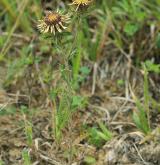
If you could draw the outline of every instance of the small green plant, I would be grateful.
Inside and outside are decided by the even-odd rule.
[[[1,159],[0,161],[0,165],[5,165],[3,161]]]
[[[82,108],[87,104],[87,100],[81,96],[77,95],[74,95],[72,96],[71,109],[75,110],[74,109],[76,110],[78,108]]]
[[[32,125],[29,121],[25,121],[25,131],[28,145],[31,147],[33,143],[33,138]]]
[[[28,115],[28,116],[31,114],[26,114],[29,112],[27,107],[23,106],[22,105],[21,109],[24,120],[24,128],[26,137],[27,143],[29,147],[32,147],[33,141],[33,131],[32,127],[33,127],[31,122],[28,120],[26,116]]]
[[[145,65],[143,65],[144,75],[144,86],[143,84],[144,88],[143,91],[144,97],[144,101],[142,104],[140,101],[134,94],[132,91],[132,94],[133,98],[135,101],[137,107],[137,111],[134,111],[133,114],[133,119],[137,127],[138,128],[143,132],[146,134],[147,134],[151,131],[150,122],[150,101],[151,101],[150,99],[148,83],[148,72]]]
[[[31,161],[30,155],[28,150],[24,149],[22,152],[22,157],[24,161],[24,164],[22,165],[31,165],[32,164]]]
[[[63,129],[68,126],[73,112],[77,109],[83,105],[84,101],[82,97],[75,94],[78,86],[80,82],[80,74],[85,77],[88,72],[87,68],[81,68],[81,63],[82,59],[83,51],[82,47],[85,40],[83,29],[83,17],[86,15],[79,12],[80,5],[82,8],[87,6],[87,8],[89,4],[89,0],[87,4],[80,1],[71,4],[77,6],[76,11],[69,11],[68,14],[62,14],[63,12],[58,10],[56,11],[46,13],[46,16],[40,20],[37,26],[40,32],[45,36],[50,39],[51,45],[56,53],[60,54],[63,62],[59,65],[58,72],[60,73],[60,77],[58,82],[56,86],[50,90],[50,93],[52,105],[52,125],[54,138],[57,142],[61,141]],[[54,79],[50,76],[54,70],[51,66],[48,70],[46,68],[42,74],[44,78],[42,79],[43,83],[49,83]],[[66,32],[67,27],[72,23],[74,30],[75,35],[71,36],[70,32]],[[72,66],[69,65],[70,61]],[[53,38],[54,35],[54,40]]]
[[[160,74],[160,64],[156,64],[149,60],[148,60],[146,61],[145,62],[146,68],[149,72],[153,72],[158,74],[159,72]]]
[[[117,81],[117,85],[122,87],[123,85],[124,87],[124,83],[125,83],[123,79],[118,79]]]
[[[89,143],[90,143],[96,146],[96,147],[100,147],[104,142],[111,140],[111,139],[113,136],[112,134],[103,123],[99,122],[98,124],[99,128],[93,127],[90,129],[89,130]]]
[[[91,165],[96,164],[96,159],[92,156],[87,156],[84,158],[84,162],[88,165]]]
[[[139,29],[139,24],[134,24],[129,22],[127,23],[126,24],[124,28],[124,32],[129,36],[133,36]]]

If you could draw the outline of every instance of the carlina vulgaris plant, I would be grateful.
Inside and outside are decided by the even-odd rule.
[[[77,52],[76,54],[75,52],[75,57],[73,61],[74,66],[73,67],[72,72],[73,73],[65,75],[69,78],[63,78],[65,77],[61,76],[62,81],[60,81],[60,83],[62,82],[62,87],[64,82],[69,86],[65,88],[72,89],[68,92],[72,94],[72,90],[74,90],[71,86],[72,83],[67,83],[73,81],[71,75],[73,75],[73,79],[77,81],[77,76],[79,72],[81,62],[82,50],[81,44],[83,36],[83,32],[78,33],[80,32],[78,31],[82,31],[82,26],[81,17],[80,13],[74,13],[75,19],[76,22],[76,19],[78,23],[75,22],[76,25],[75,28],[76,32],[76,36],[73,39],[73,44],[67,53],[64,50],[62,39],[63,39],[63,34],[58,34],[60,33],[67,28],[66,25],[70,22],[70,14],[64,14],[58,10],[56,12],[52,11],[47,12],[45,17],[41,20],[39,20],[39,25],[38,23],[37,27],[41,33],[54,34],[54,38],[51,38],[52,46],[53,44],[56,48],[61,49],[62,58],[64,59],[65,63],[60,65],[63,65],[65,71],[70,71],[68,64],[68,61],[67,56],[68,58],[75,48]],[[51,101],[52,114],[52,124],[54,136],[55,140],[59,143],[59,141],[61,137],[61,132],[64,127],[64,126],[70,118],[69,116],[71,115],[70,112],[67,112],[71,107],[69,102],[71,102],[68,100],[72,100],[72,95],[68,96],[66,96],[65,91],[63,96],[61,93],[61,89],[59,92],[59,90],[54,93],[54,95],[50,101]],[[79,7],[88,6],[90,1],[73,1],[72,5],[73,4],[78,5],[77,11]],[[58,101],[59,103],[58,104],[56,98],[59,97]],[[60,86],[60,84],[57,85]],[[78,29],[76,28],[79,27]]]
[[[64,49],[63,44],[61,40],[63,39],[63,31],[67,28],[67,24],[69,24],[70,20],[70,14],[65,14],[61,11],[57,9],[56,11],[47,11],[45,17],[44,15],[43,19],[39,20],[37,26],[38,30],[42,33],[48,34],[51,38],[51,45],[56,47],[56,49],[58,48],[62,53],[62,57],[64,61],[68,59],[65,58],[65,54],[63,51]],[[61,98],[57,103],[56,97],[54,97],[59,95],[59,89],[58,92],[54,92],[54,96],[51,97],[53,98],[50,98],[51,107],[52,111],[52,127],[54,135],[55,136],[53,136],[58,143],[61,136],[61,125],[63,124],[60,124],[59,117],[60,116],[58,111],[57,110],[57,106],[58,102],[63,102],[63,97],[61,101]],[[62,34],[58,34],[61,33],[62,33]],[[54,90],[56,90],[55,88]],[[52,94],[53,96],[53,93]]]
[[[47,11],[46,14],[46,15],[43,19],[39,20],[39,25],[38,23],[37,27],[40,31],[42,33],[47,33],[49,32],[54,34],[55,36],[56,31],[60,32],[61,34],[62,30],[63,30],[67,28],[65,25],[66,24],[68,24],[70,19],[69,14],[64,15],[61,11],[57,10],[56,12],[51,11]]]
[[[82,9],[89,6],[93,0],[73,0],[73,2],[69,5],[74,5],[78,6],[76,8],[76,12],[78,9]]]
[[[57,50],[58,48],[58,54],[60,50],[63,61],[65,61],[65,64],[61,64],[59,65],[63,65],[67,71],[68,66],[67,65],[67,61],[65,60],[68,60],[64,51],[64,46],[62,42],[63,38],[63,34],[62,32],[67,28],[66,26],[70,21],[70,17],[71,15],[69,13],[65,15],[61,11],[57,10],[56,12],[54,11],[48,11],[45,16],[42,20],[39,20],[39,25],[38,23],[37,27],[41,33],[45,33],[49,35],[51,38],[51,45],[56,47]],[[65,100],[63,96],[59,98],[59,95],[61,95],[61,91],[59,86],[56,85],[53,90],[55,91],[53,92],[51,88],[50,93],[52,93],[50,99],[50,105],[52,110],[51,114],[52,118],[52,123],[53,137],[58,144],[60,143],[62,133],[61,132],[64,127],[65,122],[67,117],[64,115],[67,115],[67,109],[63,110],[63,107],[61,110],[61,108],[63,105]],[[63,84],[61,84],[63,80],[58,84],[63,86]],[[63,79],[62,77],[59,79]]]

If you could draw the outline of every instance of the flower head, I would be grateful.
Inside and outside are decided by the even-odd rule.
[[[61,31],[65,29],[68,28],[63,25],[67,23],[68,23],[70,18],[69,19],[69,15],[64,15],[60,12],[59,11],[55,12],[54,12],[48,11],[50,12],[47,12],[45,17],[41,20],[39,20],[39,25],[38,23],[37,27],[40,31],[42,33],[48,33],[46,32],[54,33],[55,36],[56,31],[61,32],[63,32]]]
[[[72,4],[70,5],[77,5],[76,11],[81,7],[85,7],[89,6],[89,4],[93,1],[91,0],[73,0]]]

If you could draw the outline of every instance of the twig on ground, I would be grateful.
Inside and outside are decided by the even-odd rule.
[[[97,72],[98,65],[99,64],[95,63],[93,69],[93,77],[92,90],[92,95],[94,95],[96,86],[96,82]]]
[[[136,150],[138,154],[138,155],[144,164],[145,165],[149,165],[142,157],[136,145],[135,144],[134,142],[133,145]]]

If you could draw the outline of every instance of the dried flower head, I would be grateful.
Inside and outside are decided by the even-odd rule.
[[[93,0],[73,0],[72,4],[70,5],[77,5],[76,11],[80,8],[84,7],[88,7],[92,1]]]
[[[48,11],[50,12],[47,12],[46,16],[41,20],[39,20],[39,25],[38,23],[37,27],[40,31],[42,33],[48,33],[46,32],[54,33],[55,36],[56,31],[61,32],[63,32],[61,31],[65,29],[68,28],[64,26],[64,24],[69,23],[70,18],[68,14],[67,15],[63,15],[60,11],[54,12]]]

